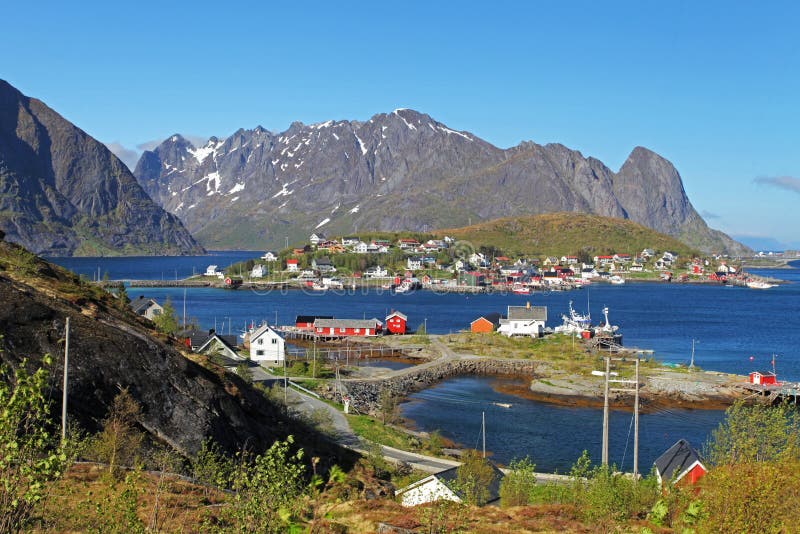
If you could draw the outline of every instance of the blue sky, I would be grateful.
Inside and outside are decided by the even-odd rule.
[[[737,236],[769,237],[800,247],[800,160],[797,156],[800,116],[800,52],[797,35],[800,7],[793,3],[669,2],[296,2],[124,2],[16,2],[4,6],[0,48],[0,76],[30,96],[41,99],[99,140],[132,149],[175,133],[223,137],[244,126],[283,130],[294,120],[310,123],[333,119],[362,119],[403,106],[425,112],[452,128],[469,131],[503,148],[529,139],[539,143],[558,142],[598,158],[616,171],[636,145],[648,147],[673,162],[681,174],[690,200],[711,226]]]

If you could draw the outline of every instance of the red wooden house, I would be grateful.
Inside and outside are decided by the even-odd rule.
[[[385,318],[387,332],[393,334],[405,334],[407,327],[407,316],[398,311],[394,311]]]
[[[370,337],[375,336],[382,331],[382,323],[376,319],[365,320],[347,319],[316,319],[313,324],[315,333],[320,337],[331,338],[354,337]]]
[[[749,374],[749,382],[753,384],[762,385],[773,385],[777,384],[777,378],[775,373],[767,371],[754,371]]]
[[[677,484],[694,484],[708,471],[700,460],[699,456],[686,440],[681,439],[655,460],[655,464],[657,477],[662,487],[668,483]]]
[[[487,314],[476,319],[470,323],[470,331],[473,333],[489,333],[495,331],[499,326],[501,317],[503,318],[501,314],[496,312]]]

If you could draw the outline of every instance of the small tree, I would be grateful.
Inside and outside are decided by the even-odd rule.
[[[772,407],[763,405],[749,406],[740,401],[726,410],[726,418],[712,434],[712,439],[706,446],[705,455],[712,464],[717,465],[771,461],[793,458],[800,459],[800,418],[796,407],[786,404]]]
[[[153,321],[159,331],[166,334],[174,334],[178,329],[178,323],[173,305],[169,296],[164,303],[162,313],[154,317]]]
[[[120,465],[129,465],[138,461],[143,435],[134,427],[140,415],[140,408],[127,389],[122,389],[120,393],[115,397],[107,415],[102,423],[103,427],[100,433],[95,436],[90,447],[90,453],[99,461],[107,463],[111,474],[116,475]]]
[[[119,309],[123,310],[127,309],[127,307],[130,301],[125,287],[123,283],[119,288],[117,292],[118,300],[117,305]]]
[[[286,520],[297,512],[297,507],[302,504],[300,498],[305,490],[304,478],[306,471],[302,463],[303,451],[299,450],[292,455],[290,448],[293,443],[293,437],[289,436],[286,441],[277,441],[264,453],[255,457],[251,463],[247,457],[242,455],[232,477],[234,495],[231,500],[231,504],[226,512],[238,532],[284,532]]]
[[[398,401],[396,396],[388,389],[384,389],[380,392],[379,399],[379,405],[384,427],[387,423],[391,424],[396,421],[398,408]]]
[[[528,456],[520,460],[513,460],[509,466],[509,471],[502,480],[500,486],[500,490],[501,505],[505,507],[526,505],[532,503],[536,484],[535,466]]]
[[[50,356],[44,356],[42,367],[30,375],[26,370],[26,360],[22,361],[14,372],[5,366],[0,367],[0,444],[0,532],[13,532],[23,529],[28,522],[35,507],[46,495],[46,483],[60,478],[67,466],[67,456],[63,447],[52,432],[46,393],[48,372],[46,368],[51,364]]]
[[[452,483],[452,489],[462,494],[464,499],[468,504],[481,506],[487,502],[490,496],[489,489],[494,477],[494,471],[490,464],[475,450],[467,450],[462,458],[463,462],[456,470],[456,478]]]

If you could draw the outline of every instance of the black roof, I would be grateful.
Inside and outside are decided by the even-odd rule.
[[[179,333],[178,336],[181,339],[189,339],[189,343],[191,348],[199,347],[203,345],[214,333],[213,329],[211,330],[187,330]]]
[[[496,327],[498,327],[500,323],[500,319],[505,318],[501,313],[495,312],[485,314],[478,318],[485,319],[490,322]]]
[[[325,316],[315,315],[298,315],[296,318],[295,324],[300,323],[313,323],[317,319],[332,319],[335,317],[324,315]]]
[[[665,481],[671,480],[674,476],[678,476],[696,462],[701,461],[697,453],[686,440],[681,439],[655,460],[654,464],[662,480]]]
[[[141,294],[138,298],[131,301],[130,306],[135,313],[140,314],[144,312],[151,304],[156,302],[153,299],[147,298],[142,295]]]
[[[488,488],[488,496],[486,502],[488,504],[498,500],[500,497],[500,483],[504,475],[492,462],[488,462],[493,471],[493,477]],[[434,475],[450,487],[450,483],[456,480],[458,467],[454,467],[436,474]],[[464,498],[463,492],[457,490],[453,490],[459,497]]]

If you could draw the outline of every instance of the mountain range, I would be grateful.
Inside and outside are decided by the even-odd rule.
[[[155,204],[143,190],[128,168],[102,144],[72,124],[39,100],[27,97],[5,81],[0,80],[0,232],[5,233],[7,240],[15,242],[38,254],[60,256],[79,255],[158,254],[203,253],[202,249],[178,219]]]
[[[747,249],[721,232],[709,228],[688,200],[679,173],[670,162],[648,149],[636,147],[617,173],[600,161],[558,144],[541,145],[527,141],[503,150],[468,132],[451,129],[427,115],[407,108],[376,115],[367,121],[331,121],[310,125],[295,122],[285,132],[273,133],[260,126],[249,130],[241,129],[225,139],[212,138],[199,148],[177,133],[152,150],[143,153],[134,172],[142,187],[160,205],[179,218],[199,241],[209,248],[262,248],[306,239],[312,231],[344,235],[361,230],[421,231],[460,226],[501,217],[571,211],[632,220],[704,251],[740,253]]]

